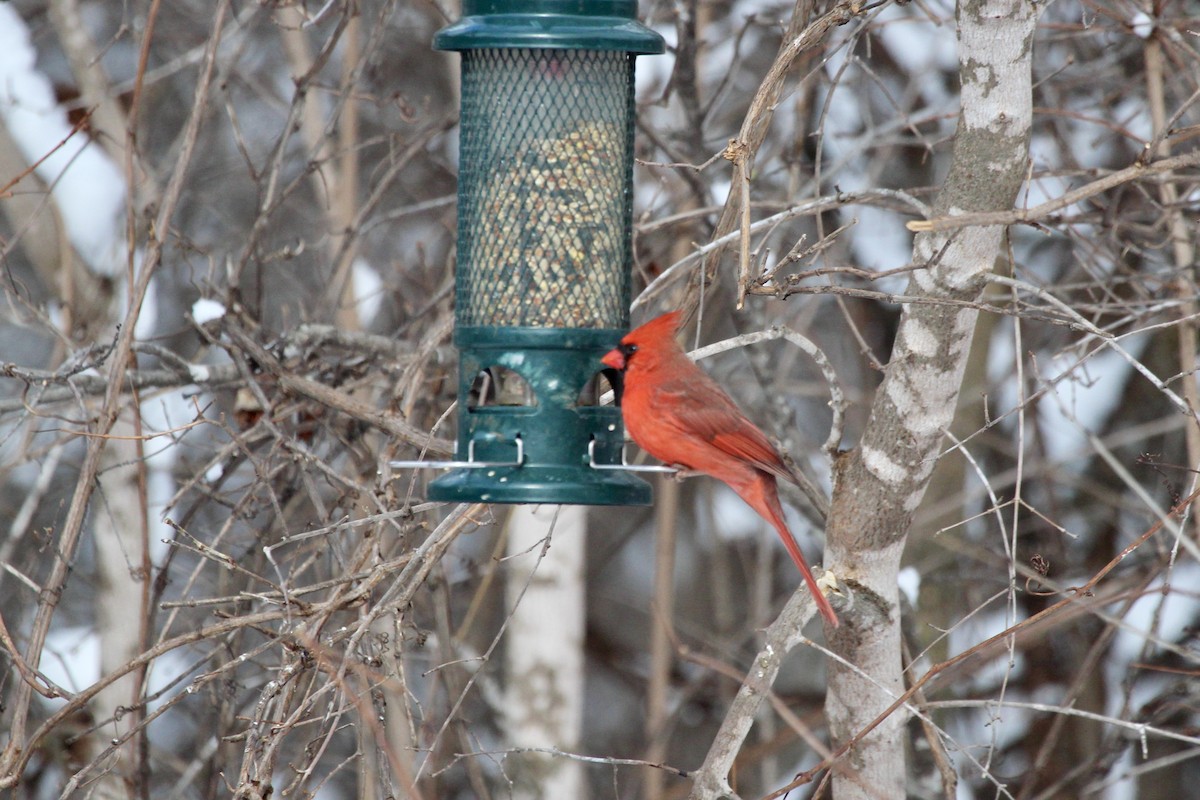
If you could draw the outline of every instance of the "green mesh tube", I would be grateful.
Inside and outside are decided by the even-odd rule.
[[[482,49],[463,52],[461,159],[459,201],[459,270],[457,288],[457,317],[459,325],[601,328],[619,329],[627,326],[630,266],[633,58],[616,51]]]

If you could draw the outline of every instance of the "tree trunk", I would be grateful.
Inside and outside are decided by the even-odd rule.
[[[146,515],[139,486],[138,446],[130,438],[112,440],[104,451],[97,495],[93,531],[96,550],[96,629],[100,642],[100,675],[107,675],[118,671],[142,652],[145,616],[146,560]],[[144,670],[136,670],[123,676],[98,694],[93,702],[95,718],[101,722],[100,743],[126,736],[145,714],[140,706]],[[130,740],[118,753],[111,768],[96,783],[96,798],[125,798],[137,779],[133,773],[138,763],[137,740]],[[113,428],[114,434],[128,437],[135,429],[122,418]]]
[[[585,798],[582,768],[579,761],[553,757],[544,751],[578,751],[583,714],[584,564],[586,509],[581,506],[515,506],[509,520],[507,605],[512,611],[507,642],[505,704],[505,724],[509,744],[514,750],[533,749],[522,757],[514,774],[513,798],[535,800],[558,798]]]
[[[875,397],[868,425],[858,447],[839,464],[827,533],[827,565],[847,587],[853,604],[830,639],[831,647],[844,661],[831,661],[826,711],[835,746],[864,730],[903,692],[897,576],[910,524],[925,491],[954,414],[978,312],[962,305],[912,304],[905,308],[886,376]],[[1032,117],[1031,49],[1038,8],[1026,0],[963,0],[958,5],[961,108],[951,169],[934,207],[935,216],[1011,209],[1025,174]],[[926,265],[913,274],[907,294],[933,299],[976,301],[1003,245],[1004,227],[967,227],[957,232],[919,234],[914,244],[914,263]],[[904,715],[897,712],[852,747],[847,769],[834,770],[834,794],[839,800],[905,798]]]

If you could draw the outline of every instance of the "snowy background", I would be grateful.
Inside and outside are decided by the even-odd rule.
[[[513,660],[539,633],[509,620],[536,563],[505,557],[507,508],[476,509],[464,518],[423,499],[429,473],[388,467],[452,439],[456,359],[452,338],[458,57],[430,50],[431,35],[458,14],[446,4],[366,0],[352,22],[346,3],[68,2],[0,2],[0,343],[0,741],[0,783],[21,797],[128,796],[207,798],[272,785],[287,797],[538,797],[544,789],[512,709]],[[1154,174],[1063,207],[1037,225],[1014,227],[976,331],[960,409],[910,538],[902,584],[908,657],[918,675],[999,636],[931,683],[921,701],[938,733],[911,724],[911,797],[945,797],[946,769],[957,775],[957,798],[1180,798],[1200,780],[1198,665],[1200,524],[1169,510],[1193,493],[1200,460],[1196,339],[1200,180],[1195,161],[1170,178]],[[809,336],[830,357],[850,404],[842,447],[853,448],[889,354],[912,259],[911,221],[945,176],[959,107],[954,9],[946,0],[879,4],[839,28],[793,66],[755,162],[752,189],[756,220],[823,197],[822,210],[786,216],[752,241],[755,270],[775,275],[734,312],[735,252],[726,253],[705,295],[701,342],[784,323]],[[571,762],[593,798],[682,797],[689,781],[641,762],[697,767],[766,627],[797,582],[792,565],[765,526],[732,493],[702,478],[680,485],[670,615],[657,599],[655,516],[650,509],[602,509],[556,532],[581,544],[579,637],[550,641],[584,675],[579,697],[545,699],[580,709],[579,737],[546,748],[588,756]],[[634,294],[652,284],[634,322],[679,302],[730,191],[730,163],[715,157],[734,135],[795,11],[789,3],[642,1],[640,16],[669,42],[667,55],[639,58]],[[1035,126],[1021,206],[1034,207],[1145,157],[1195,153],[1200,120],[1200,19],[1189,1],[1059,0],[1043,12],[1034,55]],[[778,340],[705,361],[757,421],[828,489],[828,393],[814,364]],[[824,738],[822,653],[805,647],[791,657],[739,760],[736,786],[744,798],[765,794],[820,760],[805,737]],[[1077,610],[1027,628],[1013,627],[1085,584],[1154,525],[1160,527],[1100,580]],[[822,536],[796,496],[790,522],[815,563]],[[377,419],[392,411],[429,439],[409,441]],[[109,443],[91,460],[97,420],[110,411]],[[670,631],[667,654],[651,655],[654,629]],[[131,381],[106,404],[105,391],[122,374]],[[86,515],[71,515],[83,490],[91,492]]]

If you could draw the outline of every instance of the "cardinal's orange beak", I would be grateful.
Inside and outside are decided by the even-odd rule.
[[[619,370],[624,370],[626,363],[625,356],[621,353],[619,349],[613,349],[601,358],[601,362],[612,369]]]

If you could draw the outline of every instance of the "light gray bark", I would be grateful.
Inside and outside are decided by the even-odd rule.
[[[830,637],[831,647],[846,663],[831,662],[826,711],[835,747],[868,727],[903,691],[897,582],[900,561],[914,512],[921,502],[956,406],[978,311],[961,305],[911,304],[904,310],[892,355],[858,448],[839,465],[828,529],[827,566],[847,585],[853,606],[841,616],[846,623]],[[1027,0],[963,0],[958,5],[961,108],[951,169],[934,207],[936,216],[1011,209],[1025,174],[1032,117],[1031,52],[1038,7]],[[914,273],[907,294],[951,301],[976,300],[1002,248],[1004,227],[968,227],[954,234],[921,233],[914,243],[914,263],[926,265]],[[850,749],[846,769],[834,770],[834,793],[837,798],[905,798],[904,715],[896,712]]]
[[[526,800],[585,797],[581,762],[565,758],[556,758],[545,751],[578,752],[583,722],[584,544],[587,508],[580,506],[515,506],[509,519],[507,606],[512,609],[506,650],[505,725],[509,743],[515,750],[531,750],[520,758],[512,796]]]
[[[112,430],[118,438],[110,442],[103,453],[93,531],[97,559],[96,608],[96,631],[100,641],[100,675],[107,675],[118,671],[144,650],[143,633],[145,597],[146,527],[145,511],[139,487],[139,454],[137,445],[130,437],[135,431],[134,426],[121,418]],[[103,722],[101,739],[106,741],[127,736],[143,714],[139,707],[144,670],[136,670],[123,676],[97,695],[93,703],[95,717]],[[136,741],[129,741],[121,750],[113,765],[96,784],[96,798],[125,798],[129,793],[125,778],[137,762]]]
[[[850,603],[837,606],[843,625],[830,635],[830,645],[842,661],[831,660],[826,712],[835,749],[869,728],[903,691],[897,577],[909,526],[925,492],[946,430],[954,416],[978,311],[963,304],[977,299],[1002,248],[1004,227],[997,225],[918,235],[914,245],[914,263],[927,265],[913,274],[906,296],[948,300],[947,304],[914,303],[906,307],[884,381],[878,391],[859,447],[839,460],[827,532],[826,565],[841,582]],[[934,217],[1011,209],[1025,174],[1032,117],[1031,49],[1038,8],[1026,0],[963,0],[958,7],[962,103],[951,170],[933,208]],[[701,768],[695,774],[691,798],[737,797],[727,780],[728,771],[778,671],[783,656],[804,639],[797,633],[813,614],[802,588],[766,632],[766,643],[747,676]],[[833,773],[836,798],[905,798],[904,714],[896,712],[856,742]]]

